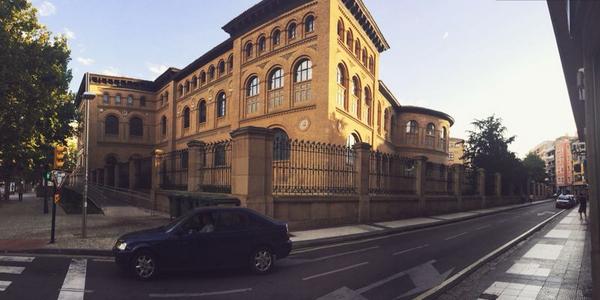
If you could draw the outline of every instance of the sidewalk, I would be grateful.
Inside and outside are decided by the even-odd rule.
[[[535,299],[539,300],[552,299],[591,299],[592,285],[591,278],[590,233],[587,228],[587,220],[580,220],[577,208],[565,212],[527,240],[480,268],[456,286],[442,295],[437,299]]]
[[[128,232],[161,226],[170,220],[163,216],[142,216],[128,217],[120,216],[88,215],[87,221],[88,227],[88,238],[81,239],[81,215],[66,215],[61,208],[57,206],[56,231],[56,243],[48,244],[50,237],[51,214],[43,215],[43,200],[32,194],[24,194],[24,202],[18,202],[16,196],[11,197],[11,202],[0,202],[0,252],[9,251],[58,252],[77,254],[88,254],[109,255],[112,247],[119,236]],[[410,230],[454,222],[521,207],[546,202],[546,200],[532,203],[477,210],[450,214],[385,222],[353,225],[293,232],[291,239],[294,243],[294,249],[326,244],[330,243]]]

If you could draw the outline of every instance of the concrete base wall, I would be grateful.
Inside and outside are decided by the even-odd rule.
[[[286,196],[274,198],[274,218],[283,221],[287,221],[291,230],[307,229],[357,223],[358,214],[358,197],[349,196],[345,197],[309,196]]]
[[[388,221],[406,218],[416,217],[420,215],[418,204],[418,198],[414,196],[372,196],[370,204],[370,216],[371,220],[382,221]]]

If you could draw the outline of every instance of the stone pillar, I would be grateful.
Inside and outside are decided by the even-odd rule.
[[[129,187],[128,185],[129,190],[133,190],[136,188],[135,184],[136,180],[135,175],[135,169],[136,163],[138,160],[131,158],[130,158],[128,166],[129,171],[128,173],[128,177],[129,177],[128,181]]]
[[[478,176],[478,184],[479,194],[481,198],[481,208],[485,208],[487,204],[486,201],[486,181],[485,170],[480,168],[478,170],[477,168]]]
[[[247,207],[269,216],[274,216],[274,207],[272,193],[272,182],[273,176],[272,172],[273,150],[273,131],[269,129],[265,128],[249,126],[240,128],[230,133],[233,142],[232,153],[232,193],[235,197],[239,198],[243,207]]]
[[[463,210],[462,188],[463,183],[464,179],[464,166],[462,165],[456,164],[450,167],[453,169],[453,183],[454,195],[457,199],[457,206],[459,210]]]
[[[119,171],[120,167],[118,161],[114,166],[114,185],[115,188],[119,187],[120,178],[119,175]]]
[[[155,210],[157,208],[156,197],[156,193],[160,188],[160,179],[161,161],[164,151],[160,150],[161,149],[157,149],[151,152],[151,158],[152,156],[151,163],[151,185],[150,200]]]
[[[415,167],[416,172],[415,189],[417,197],[419,198],[418,203],[419,212],[423,215],[426,211],[426,202],[425,204],[426,199],[425,194],[426,172],[426,167],[427,157],[423,156],[419,156],[415,158],[416,162],[416,169]]]
[[[187,143],[188,149],[188,191],[192,192],[199,191],[200,187],[199,174],[201,151],[204,151],[205,143],[197,140],[193,140]]]
[[[358,143],[353,146],[356,154],[355,163],[357,178],[357,193],[359,197],[358,222],[361,223],[367,223],[370,219],[370,207],[369,184],[369,173],[370,155],[371,145],[367,143]]]
[[[108,186],[109,170],[108,166],[109,165],[105,166],[104,171],[104,180],[103,185]]]
[[[496,172],[495,175],[495,196],[500,197],[502,196],[502,177],[501,173]]]

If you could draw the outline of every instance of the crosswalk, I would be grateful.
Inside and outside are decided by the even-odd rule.
[[[15,264],[25,264],[33,262],[35,258],[34,257],[18,256],[0,256],[0,275],[4,275],[3,278],[13,279],[17,275],[21,275],[25,271],[26,267],[17,265]],[[9,288],[13,281],[4,280],[0,280],[0,292],[4,292]]]

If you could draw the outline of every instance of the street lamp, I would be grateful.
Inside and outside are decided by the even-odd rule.
[[[89,145],[88,147],[89,139],[89,104],[96,96],[95,94],[87,91],[84,92],[82,97],[85,102],[85,148],[84,152],[85,160],[85,172],[84,187],[82,207],[82,239],[87,237],[86,229],[87,207],[88,181],[88,155]]]

